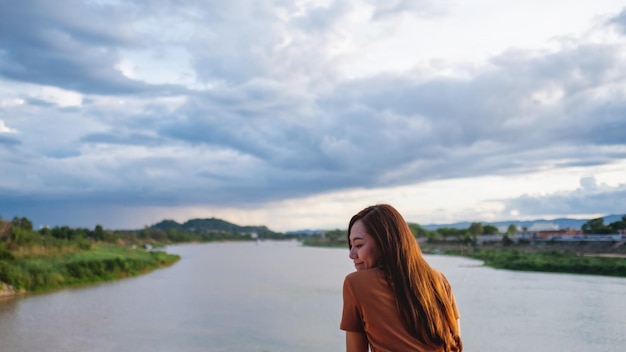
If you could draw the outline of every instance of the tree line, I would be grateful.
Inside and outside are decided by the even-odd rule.
[[[473,222],[466,228],[462,228],[442,227],[437,229],[429,230],[416,223],[407,223],[415,237],[419,239],[425,239],[429,242],[437,243],[446,239],[468,244],[475,244],[478,236],[485,235],[503,235],[503,242],[509,242],[511,236],[515,235],[518,230],[527,231],[526,227],[519,230],[515,224],[510,224],[503,233],[498,227],[492,225],[479,222]],[[605,225],[603,218],[592,219],[583,224],[581,228],[584,234],[614,234],[626,230],[626,214],[619,220]],[[334,229],[336,230],[325,231],[324,235],[313,235],[304,240],[306,244],[315,245],[336,246],[347,245],[347,230]]]
[[[281,234],[270,231],[250,232],[242,232],[234,230],[211,230],[191,231],[183,229],[170,228],[165,230],[146,226],[142,229],[136,230],[105,230],[102,225],[97,225],[93,228],[61,226],[45,227],[35,231],[32,221],[26,217],[15,216],[11,221],[4,221],[0,216],[0,250],[17,251],[25,255],[36,254],[42,251],[49,254],[54,251],[63,252],[74,250],[85,250],[90,249],[93,243],[128,244],[159,243],[159,244],[174,243],[224,241],[242,241],[258,239],[284,239],[297,238],[297,236]]]
[[[604,224],[604,219],[602,218],[591,219],[582,225],[582,229],[585,234],[614,234],[626,230],[626,214],[619,220],[608,224]]]
[[[83,249],[89,249],[92,243],[97,242],[116,244],[136,244],[144,242],[163,243],[203,242],[231,240],[277,239],[305,239],[305,242],[314,242],[319,245],[347,245],[347,230],[327,230],[323,236],[318,235],[304,236],[293,234],[288,235],[269,231],[257,233],[212,230],[192,231],[174,228],[164,229],[154,228],[146,226],[139,230],[106,230],[100,225],[96,225],[93,229],[85,228],[72,228],[67,226],[44,227],[35,231],[31,220],[26,217],[15,216],[8,224],[0,218],[0,231],[0,250],[22,250],[42,248],[61,250],[70,248]],[[504,241],[519,230],[513,223],[503,233],[495,226],[478,222],[473,222],[466,228],[445,227],[429,230],[416,223],[408,223],[409,227],[416,238],[423,238],[430,242],[436,242],[448,239],[470,244],[475,243],[478,236],[485,235],[503,235]],[[619,220],[605,225],[603,218],[591,219],[582,225],[582,231],[586,234],[611,234],[626,230],[626,214]]]

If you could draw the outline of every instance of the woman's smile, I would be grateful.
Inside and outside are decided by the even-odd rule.
[[[357,271],[376,267],[380,258],[380,251],[374,238],[367,233],[365,226],[361,220],[355,222],[350,231],[349,237],[350,245],[350,257],[353,261]]]

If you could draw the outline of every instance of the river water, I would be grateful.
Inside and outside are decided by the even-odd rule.
[[[344,333],[338,329],[341,311],[341,289],[344,276],[354,270],[346,249],[301,247],[297,242],[217,243],[171,246],[168,251],[182,255],[181,261],[172,266],[138,277],[14,299],[0,300],[0,352],[59,351],[205,351],[312,352],[344,350]],[[566,351],[570,352],[623,351],[626,344],[626,279],[577,275],[514,272],[483,267],[479,261],[447,256],[427,256],[428,261],[447,276],[454,290],[461,314],[462,335],[466,352],[543,352]]]

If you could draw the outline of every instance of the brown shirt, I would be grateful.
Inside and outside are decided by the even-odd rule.
[[[343,313],[340,328],[345,331],[365,333],[369,342],[371,351],[375,352],[390,351],[396,352],[401,351],[438,352],[444,349],[431,349],[422,343],[410,334],[404,327],[396,305],[395,295],[390,286],[385,279],[383,271],[375,268],[353,272],[346,276],[343,288]],[[455,314],[458,320],[459,315],[450,285],[442,274],[448,292],[452,298]]]

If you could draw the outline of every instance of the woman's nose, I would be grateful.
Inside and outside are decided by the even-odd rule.
[[[356,251],[354,247],[353,246],[350,250],[349,255],[350,258],[352,259],[356,259]]]

